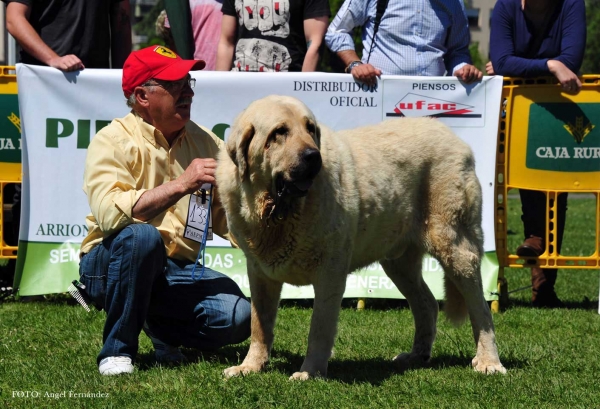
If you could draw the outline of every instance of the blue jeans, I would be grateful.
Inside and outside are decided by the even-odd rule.
[[[106,311],[107,317],[103,333],[103,346],[97,361],[110,356],[126,356],[135,359],[138,348],[138,337],[145,321],[155,337],[170,345],[212,350],[225,345],[242,342],[250,336],[250,304],[234,281],[222,274],[207,268],[199,281],[201,267],[197,267],[194,281],[191,276],[194,262],[175,260],[167,257],[163,241],[157,228],[146,224],[132,224],[100,243],[80,260],[80,280],[95,303]]]

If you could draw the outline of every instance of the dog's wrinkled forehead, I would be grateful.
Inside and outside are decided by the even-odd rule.
[[[252,116],[251,121],[255,126],[262,127],[270,127],[277,123],[285,122],[291,125],[290,121],[298,121],[298,125],[303,125],[308,121],[316,122],[314,115],[306,105],[300,101],[294,98],[285,96],[269,96],[253,102],[246,112]]]

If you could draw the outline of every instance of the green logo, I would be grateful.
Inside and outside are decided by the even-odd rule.
[[[21,125],[19,116],[18,99],[17,94],[0,94],[0,120],[2,124],[0,136],[0,162],[11,163],[21,163]]]
[[[69,119],[61,118],[46,118],[46,148],[58,148],[61,140],[76,135],[77,143],[77,149],[87,149],[93,135],[109,124],[112,121],[102,120],[93,121],[88,119],[79,119],[75,123]],[[220,139],[224,140],[225,131],[229,128],[229,124],[216,124],[212,130]],[[92,135],[92,125],[96,128]],[[19,163],[20,161],[20,150],[19,152]],[[15,119],[18,121],[18,117]]]
[[[531,104],[529,118],[529,127],[527,137],[526,167],[532,169],[567,172],[595,172],[600,171],[600,128],[592,121],[600,121],[600,103],[582,103],[562,102],[560,103],[547,103]]]
[[[58,148],[60,138],[66,138],[72,136],[75,130],[75,125],[71,120],[60,118],[46,118],[46,148]],[[92,136],[91,131],[91,120],[85,119],[81,119],[77,121],[76,131],[77,137],[77,149],[87,149]],[[95,120],[95,131],[96,133],[111,122],[106,120]]]
[[[225,137],[225,131],[230,127],[228,124],[218,123],[220,124],[216,124],[212,129],[212,132],[216,135],[222,140],[224,141]]]

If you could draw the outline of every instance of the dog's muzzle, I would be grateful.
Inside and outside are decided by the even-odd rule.
[[[277,194],[279,198],[288,195],[294,197],[301,197],[306,196],[322,166],[322,159],[319,150],[311,148],[306,148],[301,155],[300,164],[290,173],[289,178],[279,174],[276,184]]]

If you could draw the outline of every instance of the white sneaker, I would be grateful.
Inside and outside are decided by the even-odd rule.
[[[122,356],[115,357],[108,357],[101,360],[99,364],[99,371],[101,375],[109,376],[114,375],[118,375],[124,373],[132,373],[134,369],[131,358]]]
[[[186,362],[188,361],[187,357],[183,354],[179,348],[174,346],[169,345],[157,338],[153,335],[146,322],[143,327],[143,329],[146,334],[151,340],[153,344],[155,351],[155,357],[157,362],[164,364],[170,364],[175,365]]]

